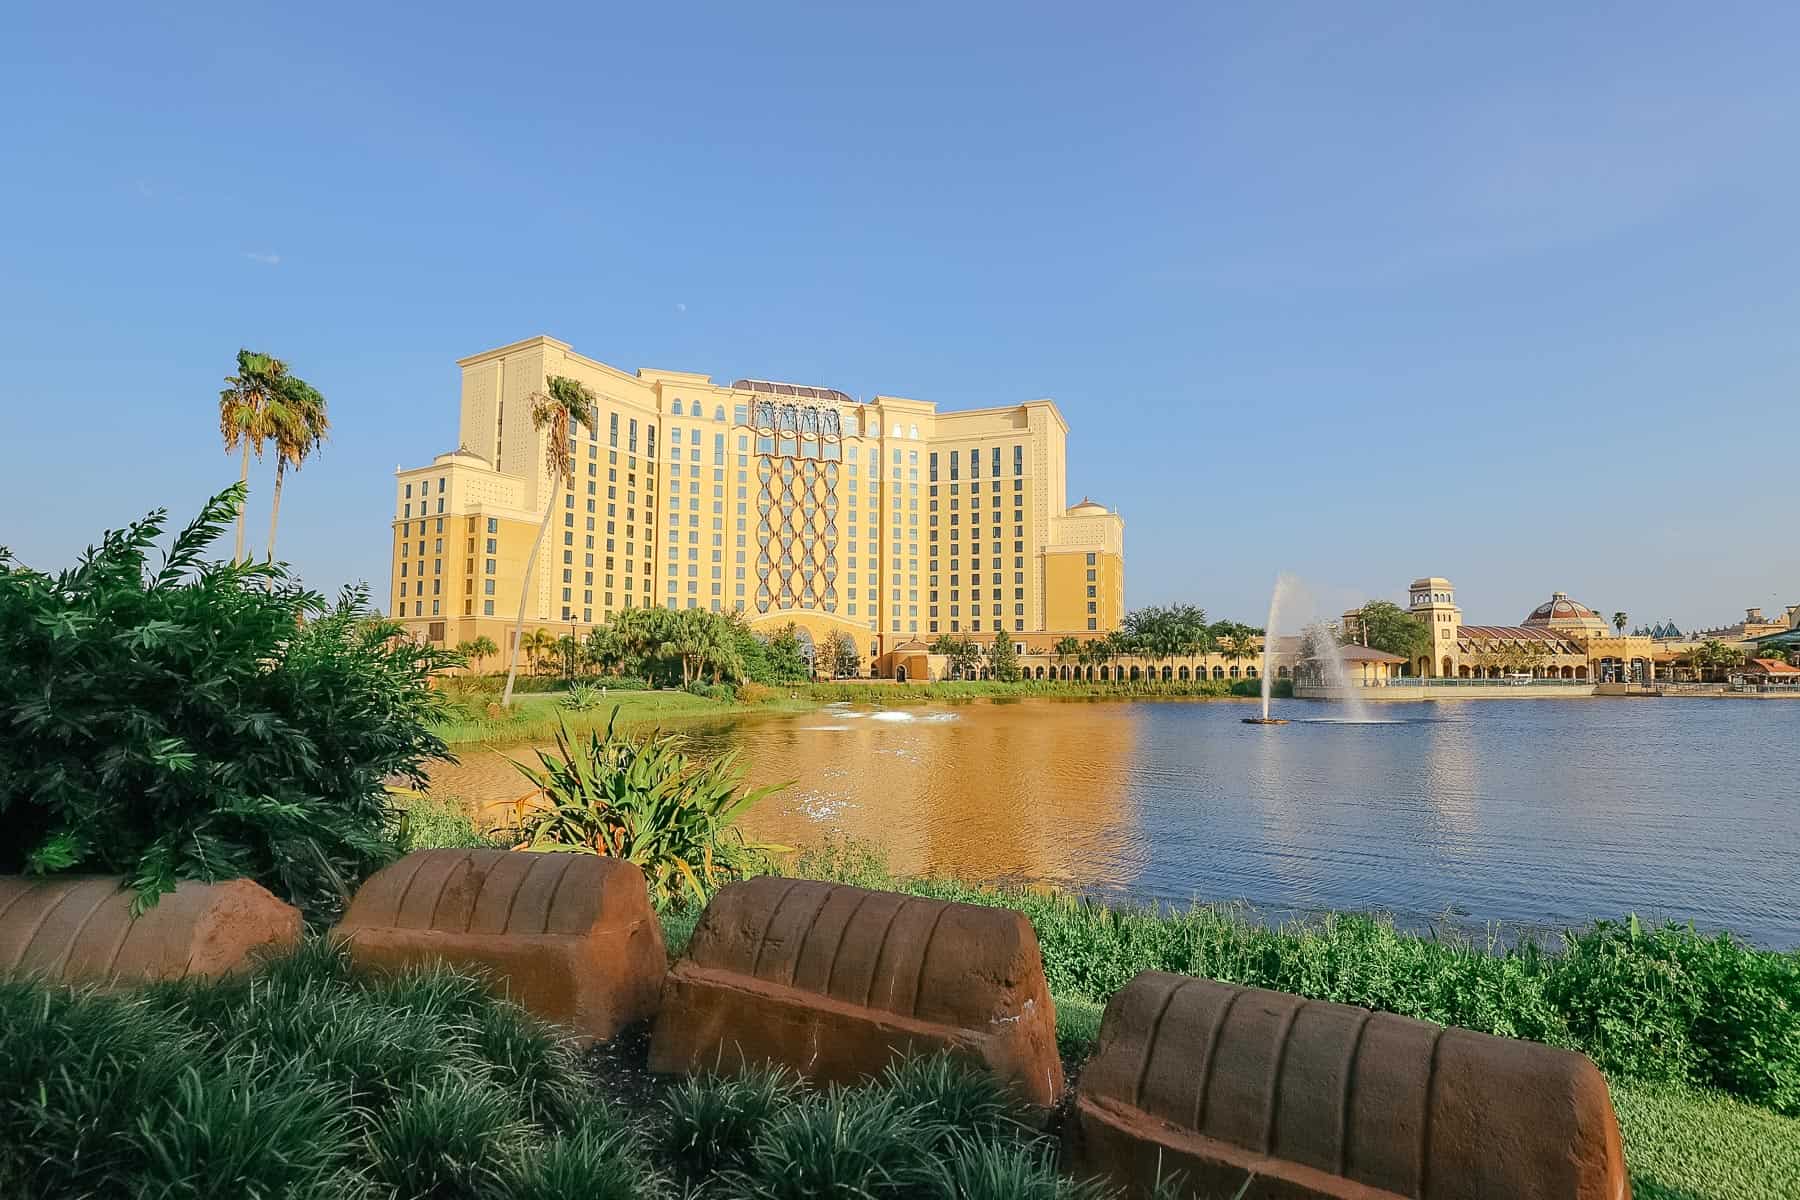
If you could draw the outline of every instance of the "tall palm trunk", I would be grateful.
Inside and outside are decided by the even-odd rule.
[[[521,589],[521,598],[512,638],[512,646],[507,681],[502,700],[502,708],[509,708],[512,700],[526,608],[536,560],[549,528],[554,510],[555,492],[554,487],[545,508],[545,513],[528,558]]]
[[[280,506],[284,482],[285,458],[278,459],[273,492],[271,519],[267,553],[269,561],[274,561],[274,555]]]
[[[236,544],[233,563],[244,561],[245,551],[247,494],[247,483],[249,470],[250,448],[248,437],[244,442],[241,460],[240,485],[245,491],[245,501],[241,503],[237,514],[236,529]]]

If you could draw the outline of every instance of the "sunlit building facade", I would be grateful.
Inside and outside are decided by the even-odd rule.
[[[1097,502],[1066,503],[1067,424],[1051,400],[945,413],[926,401],[884,396],[860,401],[838,390],[746,379],[722,386],[699,374],[645,370],[629,373],[580,355],[556,339],[538,337],[463,359],[458,448],[427,465],[396,471],[391,610],[418,638],[449,645],[484,635],[501,645],[524,593],[527,626],[580,635],[622,609],[652,605],[740,613],[756,628],[794,624],[811,645],[836,631],[850,634],[871,662],[944,633],[988,640],[997,632],[1098,636],[1118,626],[1124,614],[1123,520]],[[594,425],[567,431],[575,464],[574,486],[558,488],[544,466],[547,432],[532,427],[529,402],[555,375],[578,379],[599,399]],[[534,570],[525,567],[547,503],[553,509],[549,533]]]

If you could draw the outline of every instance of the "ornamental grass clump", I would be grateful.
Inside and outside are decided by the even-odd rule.
[[[780,787],[741,790],[744,775],[733,752],[705,764],[687,756],[681,736],[657,731],[637,736],[618,730],[616,707],[605,729],[579,737],[560,724],[554,751],[538,750],[541,769],[521,763],[514,764],[538,789],[515,808],[519,849],[538,850],[575,849],[634,862],[646,873],[653,902],[660,907],[689,901],[701,905],[722,884],[766,865],[768,855],[788,848],[750,842],[736,824],[746,811]]]
[[[432,672],[450,660],[371,611],[366,590],[348,588],[334,605],[300,585],[281,563],[206,562],[203,553],[227,530],[244,501],[240,485],[213,498],[159,557],[165,511],[104,536],[74,567],[52,576],[25,568],[0,549],[0,821],[0,873],[107,873],[128,878],[140,910],[184,879],[252,878],[319,921],[333,917],[359,882],[393,856],[387,781],[397,778],[422,788],[425,763],[448,752],[432,730],[443,703],[427,684]]]

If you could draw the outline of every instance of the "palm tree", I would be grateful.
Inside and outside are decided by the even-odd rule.
[[[1623,611],[1615,611],[1612,615],[1612,623],[1617,631],[1622,635],[1628,620],[1628,614]]]
[[[483,634],[473,639],[460,643],[457,649],[474,667],[478,674],[482,660],[496,652],[498,648],[491,638]]]
[[[271,409],[286,377],[286,365],[272,356],[240,348],[236,360],[238,373],[225,379],[229,386],[220,392],[220,427],[227,452],[241,448],[240,486],[247,490],[250,455],[253,449],[260,460],[266,443],[275,435],[271,415]],[[245,510],[241,505],[237,515],[235,562],[244,560]]]
[[[583,384],[567,377],[556,376],[549,379],[547,392],[534,392],[528,399],[533,427],[541,434],[548,431],[545,441],[545,468],[549,477],[543,518],[525,567],[518,613],[513,634],[513,648],[502,706],[510,707],[527,604],[536,560],[549,528],[558,494],[573,483],[574,467],[571,438],[580,425],[593,426],[595,397]]]
[[[324,396],[299,377],[287,373],[282,379],[268,410],[271,434],[277,459],[267,557],[273,562],[280,507],[286,469],[290,462],[297,471],[305,460],[321,446],[330,431]]]
[[[541,667],[543,663],[555,650],[556,638],[547,629],[539,628],[523,637],[523,648],[527,656],[530,671],[535,674]]]

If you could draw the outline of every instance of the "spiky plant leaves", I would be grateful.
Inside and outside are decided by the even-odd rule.
[[[507,1159],[528,1136],[531,1130],[505,1092],[486,1081],[450,1075],[405,1090],[377,1120],[368,1137],[371,1177],[405,1197],[431,1197],[435,1200],[484,1200],[504,1187]]]
[[[879,1087],[854,1090],[834,1088],[801,1104],[786,1106],[767,1123],[754,1144],[747,1167],[731,1177],[737,1193],[767,1200],[837,1200],[840,1196],[884,1200],[915,1196],[927,1178],[928,1148],[943,1136],[921,1112],[903,1107]]]
[[[781,1066],[766,1065],[751,1067],[738,1076],[695,1076],[671,1088],[663,1098],[664,1119],[661,1135],[661,1149],[687,1179],[698,1179],[745,1166],[759,1135],[778,1112],[799,1100],[802,1086],[797,1076]]]
[[[948,1136],[979,1139],[1015,1138],[1029,1131],[1020,1109],[993,1074],[944,1054],[926,1056],[911,1056],[889,1066],[880,1083],[900,1107],[927,1115],[933,1128]]]

